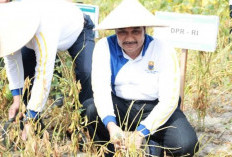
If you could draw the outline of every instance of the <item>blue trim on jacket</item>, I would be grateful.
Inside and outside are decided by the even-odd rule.
[[[121,68],[128,62],[128,59],[124,58],[123,53],[121,48],[118,44],[117,40],[117,36],[115,35],[114,35],[107,37],[107,38],[110,51],[110,55],[111,69],[111,85],[113,93],[116,94],[115,91],[115,80],[116,76]]]
[[[137,131],[141,131],[144,135],[144,136],[148,136],[150,133],[150,132],[144,125],[140,124],[137,128]]]
[[[112,116],[106,116],[103,120],[103,122],[106,128],[108,126],[106,125],[110,122],[115,122],[113,123],[117,124],[116,119],[116,117]]]
[[[39,113],[32,110],[27,110],[26,117],[28,118],[32,118],[37,120],[39,117]]]
[[[115,89],[115,80],[116,76],[121,68],[128,62],[128,59],[124,58],[123,54],[122,49],[118,44],[117,40],[117,36],[116,35],[112,35],[112,36],[107,37],[108,44],[109,46],[110,54],[111,72],[111,85],[113,93],[116,94]],[[144,46],[142,52],[142,56],[144,56],[148,47],[150,43],[153,39],[154,38],[146,34],[145,37]]]
[[[23,88],[21,88],[17,89],[11,90],[12,96],[22,95],[22,92]]]
[[[144,48],[143,46],[142,56],[144,56],[151,41],[155,40],[154,39],[153,37],[146,34],[145,37]]]

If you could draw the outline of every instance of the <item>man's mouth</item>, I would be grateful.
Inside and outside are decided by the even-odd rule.
[[[137,42],[124,42],[123,45],[132,45],[137,44]]]

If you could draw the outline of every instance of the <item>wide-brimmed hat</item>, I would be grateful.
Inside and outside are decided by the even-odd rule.
[[[159,23],[156,20],[154,15],[150,12],[137,0],[123,0],[104,20],[94,29],[97,30],[107,30],[120,28],[133,27],[138,27],[142,26],[149,27],[161,27],[166,26],[166,25]]]
[[[11,2],[7,3],[1,3],[0,6],[0,57],[2,57],[10,54],[13,53],[21,48],[29,42],[33,37],[39,25],[40,18],[35,5],[33,2]]]

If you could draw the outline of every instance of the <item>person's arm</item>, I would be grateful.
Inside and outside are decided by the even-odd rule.
[[[109,122],[113,122],[116,123],[116,117],[114,113],[113,104],[111,94],[112,90],[111,87],[111,83],[110,54],[108,46],[107,39],[105,38],[96,43],[93,54],[92,71],[92,83],[93,93],[95,105],[97,109],[99,115],[106,127]]]
[[[9,83],[9,87],[11,91],[13,96],[16,95],[21,95],[21,93],[20,92],[23,87],[24,83],[24,72],[22,60],[22,55],[20,50],[14,53],[4,57],[4,61],[6,69],[7,76]]]
[[[5,56],[4,59],[6,71],[9,83],[9,87],[13,96],[13,102],[9,109],[8,116],[9,120],[10,120],[14,119],[19,109],[23,86],[24,84],[24,73],[22,59],[21,51],[20,50],[11,55]]]
[[[180,83],[180,78],[179,67],[177,58],[175,50],[171,48],[166,48],[169,46],[164,45],[159,48],[161,48],[159,62],[160,68],[159,66],[160,71],[159,76],[159,97],[158,95],[159,102],[153,109],[149,115],[141,122],[137,129],[137,130],[142,132],[145,136],[150,135],[148,134],[153,133],[168,120],[178,106],[179,93]]]
[[[98,113],[105,126],[109,132],[111,141],[115,146],[117,148],[123,148],[124,146],[124,134],[122,130],[117,124],[116,119],[116,114],[115,116],[114,111],[111,93],[112,92],[111,85],[111,71],[110,58],[110,54],[108,44],[106,38],[105,38],[101,40],[96,44],[93,54],[92,73],[92,84],[94,100],[95,105]]]

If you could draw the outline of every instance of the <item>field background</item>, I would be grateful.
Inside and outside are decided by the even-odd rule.
[[[232,62],[232,35],[229,34],[230,27],[232,27],[232,21],[229,17],[229,0],[139,0],[143,5],[154,14],[157,11],[166,11],[184,13],[207,15],[217,15],[220,19],[220,23],[218,37],[218,43],[216,51],[213,53],[194,51],[190,50],[188,57],[186,78],[185,91],[185,98],[184,103],[186,115],[197,132],[201,146],[200,152],[195,156],[232,156]],[[43,114],[44,123],[46,124],[46,131],[38,131],[40,134],[30,136],[26,144],[20,139],[19,118],[16,119],[16,123],[12,126],[7,140],[10,144],[6,146],[0,144],[0,155],[7,156],[67,156],[79,153],[80,148],[90,156],[90,152],[96,155],[101,153],[105,150],[103,146],[98,153],[93,144],[88,137],[84,140],[88,141],[83,147],[83,134],[86,134],[84,129],[87,124],[86,120],[80,117],[81,112],[79,109],[81,105],[78,101],[78,94],[80,87],[79,82],[75,82],[73,76],[72,63],[67,53],[59,53],[60,61],[59,66],[56,66],[56,70],[62,74],[62,76],[55,74],[52,85],[52,89],[47,104],[47,108]],[[1,122],[0,130],[2,130],[3,122],[7,121],[7,111],[12,101],[12,97],[9,91],[4,65],[2,60],[0,60],[0,118]],[[120,0],[83,0],[83,3],[89,4],[98,5],[100,9],[100,14],[99,21],[102,21],[106,15],[122,1]],[[65,104],[60,109],[52,106],[55,99],[59,96],[61,92],[65,97]],[[103,37],[112,34],[112,31],[100,31],[98,36]],[[26,107],[21,107],[20,111],[24,111]],[[177,49],[179,56],[182,50]],[[152,35],[152,30],[147,31]],[[228,41],[231,37],[231,42]]]

